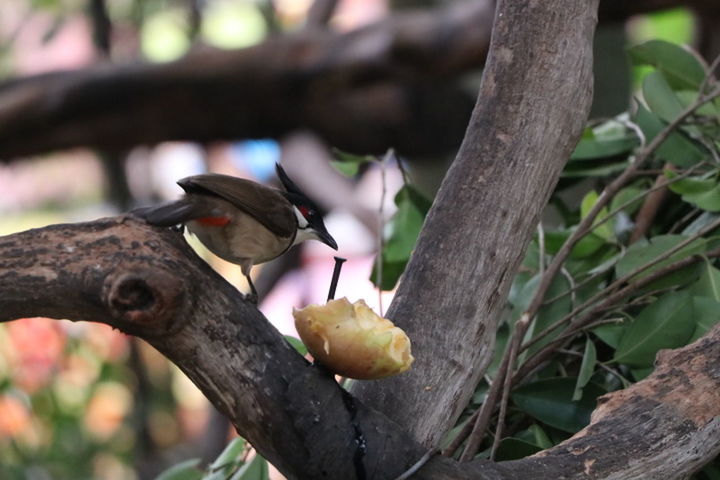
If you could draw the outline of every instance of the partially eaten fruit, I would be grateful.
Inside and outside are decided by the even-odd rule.
[[[390,320],[380,317],[361,300],[351,303],[345,298],[331,300],[325,305],[310,305],[301,309],[294,309],[293,314],[298,334],[315,360],[336,374],[355,379],[378,379],[401,373],[407,370],[413,362],[410,341],[404,331],[394,325]]]

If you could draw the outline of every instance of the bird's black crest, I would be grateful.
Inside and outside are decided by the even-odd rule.
[[[281,182],[286,190],[291,193],[299,195],[305,197],[304,193],[294,183],[289,177],[279,163],[276,163],[276,172]]]

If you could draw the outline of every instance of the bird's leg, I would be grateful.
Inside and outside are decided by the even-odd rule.
[[[251,294],[245,295],[245,299],[249,301],[254,304],[258,304],[258,296],[257,291],[252,281],[250,274],[251,269],[253,265],[252,259],[244,259],[240,264],[242,273],[246,278],[251,290]]]
[[[258,301],[258,296],[257,291],[249,275],[246,276],[248,282],[252,292],[244,297],[252,303],[257,305]]]

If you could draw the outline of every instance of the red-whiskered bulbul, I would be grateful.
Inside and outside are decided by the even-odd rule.
[[[250,277],[251,267],[278,257],[294,245],[309,239],[316,239],[337,250],[337,244],[327,230],[317,207],[290,179],[280,165],[276,163],[276,172],[284,187],[284,191],[259,184],[249,180],[220,174],[205,174],[188,177],[177,181],[186,194],[178,200],[155,206],[136,209],[132,214],[143,219],[149,224],[168,227],[183,224],[212,252],[223,259],[239,265],[250,286],[253,300],[257,300],[257,293]]]

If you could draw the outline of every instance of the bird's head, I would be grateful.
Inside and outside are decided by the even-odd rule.
[[[301,191],[287,175],[282,167],[276,163],[276,172],[286,191],[284,193],[286,198],[292,205],[298,221],[298,232],[295,241],[296,244],[309,239],[316,239],[336,250],[338,249],[337,243],[329,233],[326,228],[320,211],[316,204]]]

